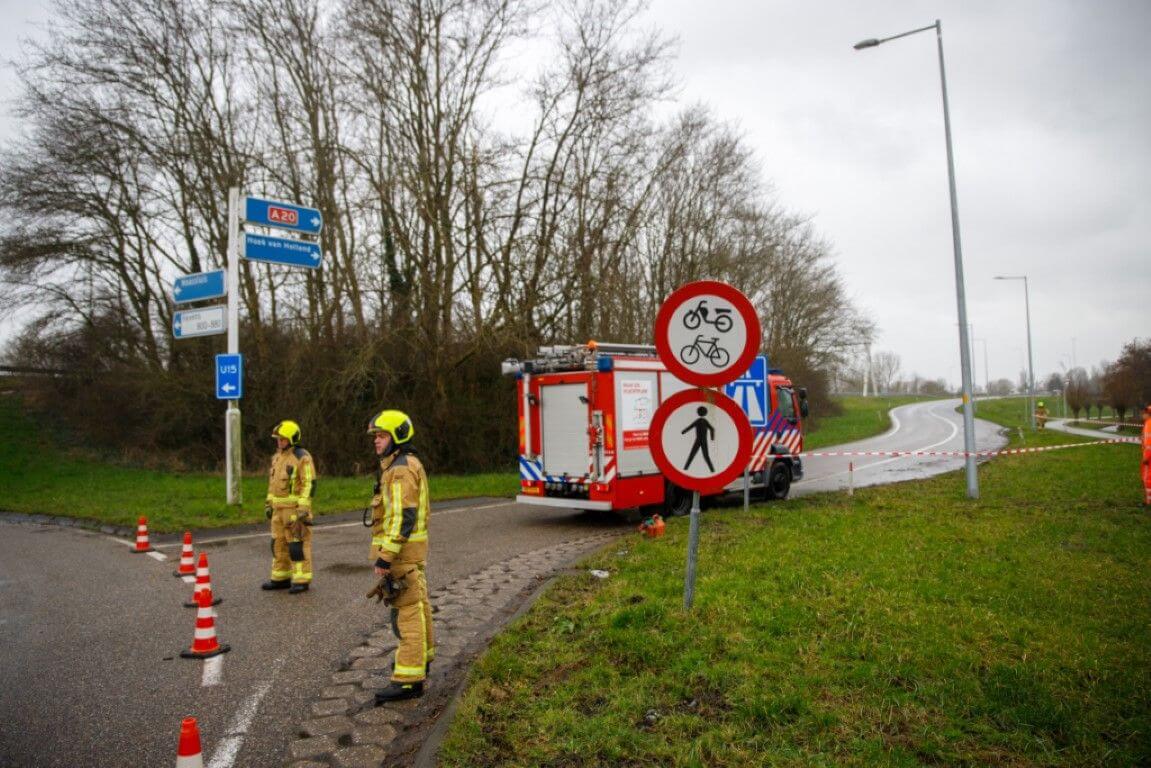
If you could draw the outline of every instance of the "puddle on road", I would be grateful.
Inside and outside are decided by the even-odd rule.
[[[362,574],[370,569],[370,564],[362,563],[334,563],[323,567],[319,570],[342,574]]]

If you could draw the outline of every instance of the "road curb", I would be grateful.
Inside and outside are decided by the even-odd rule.
[[[396,642],[386,612],[357,647],[350,649],[328,683],[308,701],[312,718],[296,724],[295,731],[300,737],[288,743],[288,768],[314,768],[333,765],[370,768],[392,761],[396,764],[434,765],[436,754],[454,715],[471,666],[505,626],[530,608],[559,574],[580,559],[624,535],[624,530],[594,534],[512,557],[454,581],[430,593],[438,652],[429,681],[428,692],[423,698],[374,708],[374,693],[388,684]]]

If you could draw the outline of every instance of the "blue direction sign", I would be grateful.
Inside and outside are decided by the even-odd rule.
[[[318,209],[305,207],[292,203],[273,201],[246,196],[244,207],[244,220],[249,223],[270,227],[290,230],[307,234],[317,234],[322,230],[323,220]]]
[[[217,354],[215,360],[216,398],[225,400],[242,399],[243,362],[241,354]]]
[[[318,268],[321,264],[321,250],[319,245],[313,242],[245,233],[242,245],[242,254],[246,259],[311,268]]]
[[[734,401],[745,412],[752,427],[761,427],[766,425],[769,414],[767,406],[768,401],[767,382],[767,356],[760,355],[755,357],[749,370],[739,378],[725,385],[724,390],[726,395]]]
[[[173,315],[173,334],[176,339],[180,339],[208,335],[222,334],[227,332],[226,308],[223,304],[210,307],[176,311]]]
[[[227,292],[226,287],[225,270],[221,269],[212,271],[185,275],[177,278],[174,283],[173,295],[175,303],[183,303],[217,298],[225,296]]]

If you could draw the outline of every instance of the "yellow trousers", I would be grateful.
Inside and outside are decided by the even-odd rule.
[[[291,562],[289,544],[290,517],[298,513],[298,509],[294,507],[275,508],[271,521],[271,532],[273,540],[273,560],[271,570],[271,581],[281,581],[290,580],[294,583],[310,583],[313,575],[312,566],[312,532],[310,526],[302,526],[302,540],[304,555],[303,561]]]
[[[406,587],[392,604],[393,628],[400,642],[396,650],[392,680],[399,683],[410,683],[422,681],[426,678],[426,664],[434,658],[435,652],[432,623],[432,614],[428,597],[423,563],[399,563],[392,566],[393,580],[405,579]]]

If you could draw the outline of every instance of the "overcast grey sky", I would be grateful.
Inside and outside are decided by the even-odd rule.
[[[969,318],[976,338],[985,339],[991,378],[1016,378],[1027,351],[1022,282],[994,282],[995,274],[1028,274],[1037,379],[1073,361],[1088,366],[1116,358],[1125,342],[1151,336],[1151,12],[1149,0],[911,0],[798,2],[778,0],[654,0],[645,18],[679,40],[680,101],[705,103],[744,132],[784,207],[809,214],[820,234],[833,244],[836,261],[854,299],[879,325],[878,349],[901,355],[904,372],[959,383],[957,318],[939,75],[934,32],[926,32],[857,53],[851,46],[862,38],[888,36],[943,20]],[[0,0],[0,53],[9,60],[46,15],[44,0]],[[9,99],[16,90],[9,70],[0,79],[0,98]],[[975,344],[976,381],[985,379],[983,345]],[[0,124],[0,135],[9,135],[11,121]]]
[[[851,47],[862,38],[887,37],[942,20],[969,316],[976,338],[985,338],[991,376],[1016,379],[1026,348],[1023,282],[993,281],[996,274],[1025,274],[1029,277],[1036,378],[1071,363],[1072,349],[1080,366],[1116,359],[1125,341],[1151,335],[1151,3],[1146,0],[951,0],[787,2],[779,0],[654,0],[649,17],[680,40],[681,99],[705,102],[744,130],[784,206],[810,214],[819,231],[834,244],[837,262],[857,302],[879,323],[877,348],[899,353],[905,371],[958,383],[960,377],[955,286],[936,35],[929,31],[858,52]],[[975,344],[976,380],[984,381],[983,344]]]

